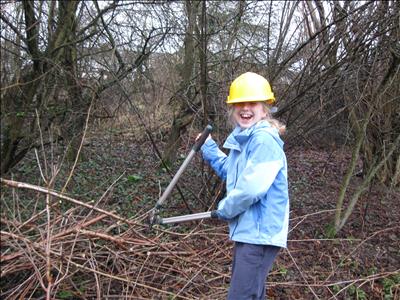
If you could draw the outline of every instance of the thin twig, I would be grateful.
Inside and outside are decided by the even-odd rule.
[[[61,199],[66,200],[70,202],[99,212],[130,225],[137,225],[142,226],[142,225],[130,220],[128,220],[115,214],[99,208],[94,207],[94,206],[77,200],[72,198],[42,187],[26,183],[9,180],[1,178],[1,183],[17,188],[29,189],[48,194],[52,195]]]
[[[75,158],[74,163],[72,167],[68,177],[62,189],[61,188],[61,193],[64,193],[65,190],[69,183],[69,182],[73,175],[75,168],[80,156],[81,150],[83,146],[84,141],[86,136],[88,126],[88,122],[90,117],[90,114],[92,106],[94,99],[95,96],[93,95],[91,103],[88,109],[85,125],[81,140],[78,151]]]

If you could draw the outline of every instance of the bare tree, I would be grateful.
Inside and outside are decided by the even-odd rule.
[[[2,53],[6,53],[10,60],[1,64],[14,63],[9,76],[2,76],[1,122],[2,126],[1,157],[2,155],[1,174],[5,173],[20,161],[31,148],[38,147],[39,124],[43,132],[49,132],[48,143],[60,138],[69,146],[71,157],[75,156],[89,107],[98,100],[101,93],[129,75],[143,63],[160,43],[165,35],[166,27],[144,29],[123,23],[116,17],[124,12],[123,8],[131,11],[136,5],[127,3],[127,7],[114,1],[101,6],[99,2],[61,1],[42,2],[36,1],[22,1],[22,3],[9,4],[9,9],[1,11],[2,30]],[[131,35],[126,31],[116,35],[122,26],[132,31]],[[136,48],[123,47],[130,40]]]
[[[197,90],[194,76],[196,76],[195,69],[196,62],[194,52],[198,50],[195,37],[198,15],[198,11],[200,2],[194,1],[185,1],[185,8],[187,19],[184,41],[183,56],[183,63],[180,70],[181,82],[179,86],[179,89],[171,101],[175,104],[176,108],[174,111],[172,126],[167,141],[166,149],[164,153],[164,160],[169,163],[173,163],[176,157],[176,150],[179,144],[179,138],[186,128],[192,121],[194,112],[193,107],[195,105]]]
[[[398,164],[399,166],[400,126],[399,120],[400,110],[398,103],[400,99],[400,88],[397,83],[400,79],[400,49],[397,42],[400,36],[399,23],[399,5],[395,2],[390,1],[376,3],[370,7],[367,15],[358,16],[356,20],[348,20],[353,23],[347,44],[348,50],[355,53],[349,67],[353,74],[349,84],[353,85],[352,91],[344,95],[347,101],[352,104],[349,108],[349,118],[356,137],[356,142],[353,148],[352,159],[342,183],[337,203],[337,212],[335,218],[335,232],[339,231],[345,224],[353,210],[360,196],[375,180],[392,187],[400,186]],[[348,206],[344,209],[344,201],[347,189],[351,178],[354,173],[358,158],[362,160],[363,181],[357,191],[350,198]]]

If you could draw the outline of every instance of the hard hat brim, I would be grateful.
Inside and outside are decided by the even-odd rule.
[[[275,98],[263,99],[258,98],[260,97],[253,97],[255,98],[249,97],[237,98],[230,100],[228,96],[226,103],[229,104],[239,103],[248,102],[266,102],[270,104],[275,102]]]

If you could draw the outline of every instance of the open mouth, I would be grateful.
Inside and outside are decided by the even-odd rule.
[[[241,119],[245,120],[249,120],[254,116],[250,113],[246,113],[248,112],[244,113],[241,113],[239,114],[241,118]]]

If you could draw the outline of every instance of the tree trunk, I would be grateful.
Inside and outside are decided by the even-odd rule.
[[[206,12],[207,14],[206,0],[202,0],[202,5],[200,22],[200,32],[198,33],[199,39],[201,44],[199,52],[200,70],[200,90],[202,107],[203,117],[203,126],[206,126],[209,121],[208,109],[207,92],[208,83],[207,68],[207,43],[208,45],[207,36],[207,23]]]
[[[194,54],[196,50],[194,37],[198,7],[199,3],[196,1],[185,1],[187,16],[187,25],[184,43],[184,61],[181,72],[181,79],[182,79],[178,93],[175,96],[173,100],[177,103],[177,111],[174,115],[170,132],[167,140],[167,144],[164,152],[163,159],[168,165],[172,165],[176,159],[177,149],[180,143],[180,136],[186,129],[193,119],[193,112],[190,105],[194,100],[196,95],[193,77],[194,77],[195,61],[195,55]]]

